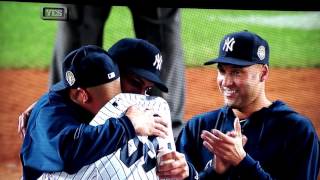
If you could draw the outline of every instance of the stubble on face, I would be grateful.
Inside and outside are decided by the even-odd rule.
[[[220,65],[217,79],[220,91],[223,96],[225,105],[235,109],[242,109],[254,102],[260,92],[259,87],[259,71],[260,65],[255,65],[244,67],[235,66],[231,65]]]

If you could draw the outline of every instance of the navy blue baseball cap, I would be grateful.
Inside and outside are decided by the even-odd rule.
[[[64,90],[70,88],[87,87],[91,87],[96,86],[107,83],[119,78],[119,72],[118,67],[113,61],[106,51],[99,47],[94,45],[87,45],[73,51],[66,56],[63,63],[63,79],[52,87],[51,90],[56,91]]]
[[[162,64],[162,56],[158,48],[152,44],[146,41],[141,39],[131,38],[124,38],[115,43],[108,51],[111,57],[119,66],[120,72],[124,71],[128,71],[133,73],[146,79],[154,83],[157,88],[164,92],[168,92],[168,89],[165,84],[161,81],[160,77],[160,73]]]
[[[265,64],[269,65],[269,46],[266,40],[262,39],[261,37],[254,33],[244,30],[246,31],[237,32],[226,35],[222,40],[220,44],[219,57],[204,63],[204,65],[210,65],[216,63],[222,63],[235,65],[242,66],[248,66],[256,64]]]

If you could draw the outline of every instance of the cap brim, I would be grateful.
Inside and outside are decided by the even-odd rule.
[[[156,87],[160,89],[160,90],[164,92],[168,92],[168,88],[165,85],[160,79],[158,76],[151,72],[143,69],[133,68],[129,68],[129,70],[133,72],[133,73],[142,77],[154,83]]]
[[[66,89],[69,87],[62,81],[59,82],[53,85],[50,89],[52,91],[61,91]]]
[[[247,60],[238,59],[229,57],[222,57],[218,58],[205,62],[204,65],[209,65],[217,63],[221,63],[234,65],[241,66],[248,66],[256,64],[257,63],[247,61]]]

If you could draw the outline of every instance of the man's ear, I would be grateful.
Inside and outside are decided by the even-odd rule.
[[[261,74],[260,79],[261,82],[263,82],[267,80],[269,73],[269,69],[268,64],[267,66],[266,64],[262,66]]]
[[[79,88],[75,89],[71,89],[69,93],[69,95],[72,101],[78,104],[85,104],[89,101],[89,97],[88,93],[85,89]]]

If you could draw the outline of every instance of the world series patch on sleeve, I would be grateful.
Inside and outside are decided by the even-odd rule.
[[[162,97],[146,96],[138,94],[122,93],[116,96],[111,100],[101,109],[90,123],[90,125],[95,126],[103,124],[111,117],[118,118],[124,115],[126,110],[131,106],[134,105],[141,110],[150,109],[154,115],[158,115],[162,117],[166,120],[170,130],[168,138],[137,136],[127,142],[124,146],[120,147],[114,152],[98,160],[94,163],[83,167],[75,174],[69,174],[65,172],[45,173],[38,179],[96,179],[111,180],[109,179],[118,180],[137,179],[141,180],[148,179],[159,179],[156,174],[157,156],[160,156],[166,153],[162,152],[169,152],[175,150],[175,145],[171,125],[170,110],[167,102]],[[157,154],[159,149],[161,149],[161,153]]]

